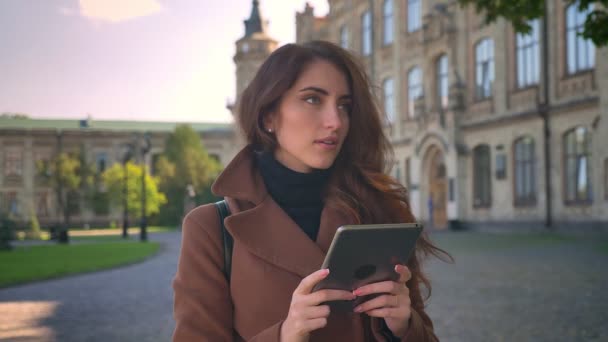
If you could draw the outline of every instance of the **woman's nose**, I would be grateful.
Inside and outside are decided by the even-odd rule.
[[[333,129],[339,129],[343,124],[343,118],[340,112],[340,109],[335,105],[329,105],[324,112],[324,126]]]

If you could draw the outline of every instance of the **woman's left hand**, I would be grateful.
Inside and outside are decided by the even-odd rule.
[[[383,294],[359,305],[354,310],[355,312],[364,313],[370,316],[384,318],[386,324],[393,334],[398,337],[403,337],[407,331],[411,314],[411,303],[409,295],[409,290],[405,283],[411,278],[411,273],[407,267],[402,265],[395,265],[395,271],[399,274],[399,278],[396,282],[392,281],[388,281],[369,284],[356,289],[353,293],[359,297],[372,294]]]

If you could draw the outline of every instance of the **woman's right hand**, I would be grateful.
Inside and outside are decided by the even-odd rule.
[[[283,323],[281,329],[281,342],[299,342],[308,341],[311,332],[324,327],[327,323],[327,318],[330,313],[330,309],[328,305],[319,305],[327,301],[344,300],[354,300],[356,297],[352,292],[340,290],[332,290],[326,289],[312,292],[314,286],[329,274],[329,269],[322,269],[311,274],[302,280],[293,293],[292,299],[287,317]]]

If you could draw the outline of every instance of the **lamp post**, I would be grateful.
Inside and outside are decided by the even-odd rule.
[[[140,234],[140,241],[147,241],[147,229],[146,206],[146,180],[145,180],[147,172],[146,169],[146,154],[151,150],[151,145],[150,136],[148,132],[143,135],[143,145],[141,146],[142,166],[141,187],[142,185],[142,207],[141,211]]]
[[[124,151],[122,161],[124,174],[123,175],[123,226],[122,237],[126,239],[128,236],[128,228],[129,224],[128,219],[128,169],[127,162],[132,158],[133,150],[133,143],[129,143],[124,145]]]

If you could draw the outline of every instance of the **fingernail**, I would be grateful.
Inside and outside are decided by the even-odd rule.
[[[329,269],[324,269],[322,273],[322,275],[328,275],[330,273]]]
[[[361,307],[356,307],[353,311],[359,313],[357,312],[361,312]]]
[[[360,296],[362,293],[363,292],[359,289],[358,289],[354,291],[353,290],[353,294],[356,296]]]

